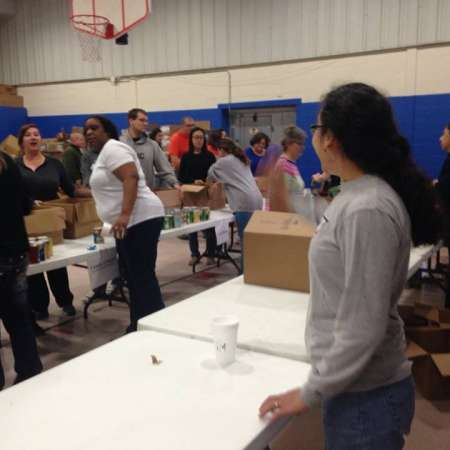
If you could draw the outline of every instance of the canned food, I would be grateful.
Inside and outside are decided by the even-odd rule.
[[[181,227],[183,224],[183,220],[180,211],[180,213],[174,215],[174,227],[177,228]]]
[[[174,228],[174,220],[173,215],[166,215],[164,218],[163,228],[164,230],[168,230]]]
[[[189,224],[194,223],[194,208],[187,208],[186,215],[187,213],[187,219],[186,223]]]
[[[206,221],[210,219],[210,208],[208,207],[203,207],[201,210],[201,219],[202,221]]]
[[[39,254],[40,250],[39,248],[39,244],[35,242],[30,242],[29,250],[28,255],[29,253],[29,262],[33,264],[39,262]]]
[[[197,208],[195,208],[194,211],[194,222],[197,223],[201,221],[201,209]]]
[[[104,243],[104,238],[102,235],[102,227],[95,227],[93,230],[93,240],[94,244],[100,244]]]

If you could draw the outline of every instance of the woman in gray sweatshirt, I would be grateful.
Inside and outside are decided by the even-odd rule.
[[[243,248],[243,236],[244,230],[254,211],[262,209],[263,204],[263,200],[262,196],[250,169],[250,161],[242,149],[235,144],[230,138],[225,138],[220,141],[219,149],[221,157],[209,169],[207,178],[208,182],[218,182],[223,183],[228,203],[235,216],[236,221],[241,243],[241,248]]]
[[[398,132],[389,102],[372,87],[358,82],[334,88],[324,98],[316,125],[312,126],[314,148],[321,162],[322,170],[341,177],[343,183],[341,192],[327,208],[310,246],[309,258],[311,295],[306,330],[306,341],[312,367],[307,382],[301,387],[285,393],[268,397],[260,407],[261,416],[271,411],[274,418],[302,412],[321,402],[327,450],[378,449],[402,450],[414,413],[415,395],[410,363],[404,355],[405,343],[403,324],[397,311],[397,303],[406,281],[411,244],[417,245],[438,242],[441,223],[437,198],[430,181],[418,170],[411,156],[408,142]]]

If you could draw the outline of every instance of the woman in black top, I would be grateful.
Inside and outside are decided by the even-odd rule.
[[[183,155],[181,160],[178,178],[181,184],[201,184],[206,182],[209,167],[213,165],[216,161],[215,156],[207,150],[205,131],[201,128],[195,127],[190,131],[189,142],[189,151]],[[204,233],[207,245],[206,251],[207,261],[208,264],[214,264],[214,259],[216,247],[216,241],[215,228],[206,229]],[[191,258],[189,265],[196,265],[200,260],[198,237],[198,233],[192,233],[188,235],[191,254]]]
[[[57,199],[60,188],[70,197],[90,195],[88,189],[79,187],[75,188],[68,176],[61,162],[55,159],[45,157],[40,150],[42,141],[39,130],[35,124],[27,124],[20,129],[18,139],[19,143],[24,155],[18,159],[17,164],[21,173],[26,189],[33,201],[47,201]],[[69,317],[75,315],[76,311],[72,304],[73,296],[69,288],[67,269],[63,268],[47,272],[48,282],[57,303]],[[48,318],[49,294],[43,273],[28,277],[29,301],[37,319],[44,319]]]
[[[27,280],[26,276],[28,241],[23,218],[24,213],[28,213],[31,208],[31,204],[25,195],[23,183],[18,169],[11,158],[0,151],[0,202],[7,213],[3,215],[0,225],[0,290],[2,294],[0,298],[0,317],[10,336],[11,344],[15,360],[15,368],[17,375],[16,382],[23,380],[41,372],[42,366],[38,354],[34,335],[30,308],[27,299]],[[4,375],[0,360],[0,390],[4,387]]]

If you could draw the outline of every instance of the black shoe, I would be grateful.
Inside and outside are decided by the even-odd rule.
[[[34,311],[34,315],[36,320],[45,320],[49,318],[49,314],[48,311]]]
[[[65,312],[67,316],[75,316],[76,314],[76,310],[72,304],[68,305],[66,305],[62,307],[63,311]]]

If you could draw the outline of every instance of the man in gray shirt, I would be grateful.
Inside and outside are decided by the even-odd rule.
[[[128,145],[134,149],[140,161],[146,180],[146,184],[151,190],[160,187],[167,187],[171,188],[175,187],[179,184],[172,167],[166,156],[157,143],[153,141],[146,135],[145,131],[148,124],[148,119],[147,114],[143,109],[134,108],[128,112],[129,129],[123,131],[120,137],[120,141]]]

